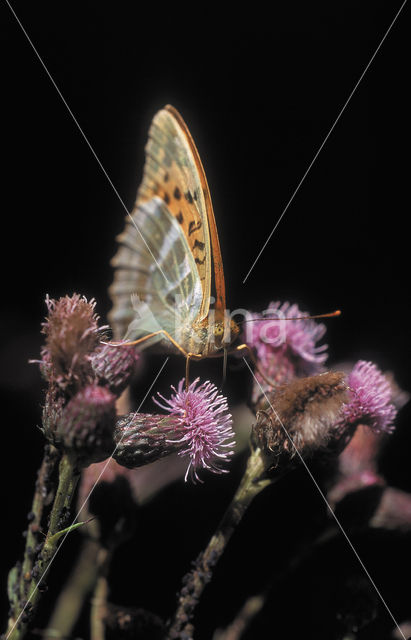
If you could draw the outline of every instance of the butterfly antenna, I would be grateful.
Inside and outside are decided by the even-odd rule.
[[[341,310],[335,310],[335,311],[327,313],[308,316],[290,317],[284,317],[280,318],[275,316],[271,316],[267,315],[261,318],[250,319],[237,322],[238,325],[248,322],[252,322],[265,321],[272,319],[273,320],[300,320],[317,319],[337,317],[341,315]]]

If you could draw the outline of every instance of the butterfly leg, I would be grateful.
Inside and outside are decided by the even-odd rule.
[[[189,384],[189,368],[191,359],[195,359],[197,360],[202,359],[201,355],[185,351],[172,337],[166,330],[163,329],[156,331],[134,341],[129,342],[109,343],[105,344],[111,344],[111,346],[135,346],[142,343],[147,340],[157,335],[163,334],[180,352],[186,359],[186,374],[185,378],[186,384],[186,390],[188,390]]]
[[[186,364],[185,383],[186,391],[188,391],[189,383],[189,372],[190,364],[191,360],[199,360],[203,359],[204,356],[197,354],[189,352],[190,353],[186,353]]]
[[[126,347],[131,346],[135,346],[144,342],[148,340],[157,335],[163,334],[180,352],[186,358],[189,354],[178,344],[166,330],[162,329],[155,332],[146,335],[136,340],[128,342],[104,343],[111,346]],[[191,355],[195,354],[190,354]]]
[[[249,356],[258,372],[263,379],[269,386],[274,387],[276,386],[276,382],[267,377],[259,365],[257,360],[250,346],[245,343],[240,345],[239,345],[232,350],[235,351],[247,351]]]
[[[186,361],[185,380],[185,384],[186,392],[188,391],[189,383],[189,372],[190,362],[192,354],[190,352],[186,357]]]

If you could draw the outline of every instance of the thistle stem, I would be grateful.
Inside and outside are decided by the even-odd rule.
[[[12,613],[8,624],[9,633],[21,611],[27,598],[27,591],[28,585],[31,579],[36,550],[43,539],[43,534],[41,529],[44,509],[50,490],[50,480],[55,468],[58,458],[58,451],[52,446],[46,443],[42,462],[37,474],[33,499],[29,516],[30,521],[28,526],[23,561],[21,565],[18,564],[10,570],[8,578],[8,595]]]
[[[257,447],[250,455],[244,475],[232,500],[209,543],[204,551],[200,553],[191,572],[185,576],[183,581],[184,585],[179,597],[177,609],[169,627],[168,640],[184,637],[190,638],[193,630],[191,622],[194,612],[205,586],[211,579],[213,570],[232,535],[254,497],[273,481],[264,477],[264,466],[260,451]]]
[[[213,640],[239,640],[249,626],[251,622],[264,606],[266,599],[266,595],[264,592],[263,594],[255,595],[248,598],[235,618],[225,630],[217,630],[213,636]]]
[[[42,548],[36,557],[34,550],[30,554],[32,559],[27,559],[27,548],[26,546],[26,556],[22,565],[28,568],[32,567],[29,573],[21,573],[20,580],[19,598],[14,604],[13,613],[9,621],[8,632],[6,636],[6,640],[22,640],[26,633],[29,622],[34,615],[40,601],[44,577],[61,541],[60,537],[54,535],[64,527],[79,475],[75,461],[71,456],[64,454],[60,460],[59,471],[59,481],[57,490],[50,515],[48,531]],[[40,521],[43,511],[44,503],[38,494],[39,489],[37,485],[33,503],[36,509],[36,516]],[[43,478],[46,474],[42,464],[39,474],[39,478]]]
[[[104,640],[105,636],[105,618],[107,614],[107,605],[108,589],[107,574],[111,557],[110,553],[107,549],[101,548],[97,559],[99,571],[91,604],[90,625],[90,634],[91,640]]]
[[[99,542],[91,539],[85,539],[74,568],[60,594],[44,635],[44,637],[50,640],[54,638],[66,638],[70,637],[82,610],[86,599],[93,590],[95,586],[99,570],[97,560],[101,548]]]
[[[79,477],[79,472],[76,468],[76,462],[70,455],[66,454],[61,457],[59,468],[59,483],[50,517],[49,529],[46,539],[45,547],[52,536],[65,526],[73,496]]]
[[[33,563],[36,547],[42,539],[42,533],[41,529],[44,507],[50,489],[49,485],[50,479],[58,459],[58,451],[51,445],[46,444],[42,463],[38,471],[30,516],[31,521],[28,527],[25,548],[21,579],[21,593],[24,594],[24,589],[33,568]]]

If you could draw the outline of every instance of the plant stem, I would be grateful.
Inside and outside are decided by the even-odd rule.
[[[74,627],[79,617],[87,597],[93,590],[95,586],[99,570],[97,562],[99,551],[101,547],[99,542],[91,539],[85,538],[74,568],[58,598],[51,618],[47,626],[47,630],[44,635],[45,638],[51,640],[56,638],[67,638],[71,636]]]
[[[59,470],[59,483],[50,517],[48,533],[46,538],[45,547],[51,537],[65,526],[74,493],[79,477],[79,472],[76,468],[75,460],[68,454],[64,454],[60,461]]]
[[[213,636],[213,640],[239,640],[244,633],[255,616],[260,612],[264,605],[266,600],[266,595],[264,594],[255,595],[248,598],[235,618],[225,630],[217,630]]]
[[[34,561],[38,547],[44,540],[42,530],[43,513],[51,490],[51,480],[59,455],[57,450],[52,445],[46,444],[44,450],[43,460],[37,474],[33,499],[30,512],[28,517],[30,521],[28,526],[23,561],[21,564],[17,563],[10,571],[8,579],[8,594],[12,612],[9,623],[9,629],[12,628],[27,598],[27,593],[28,585],[31,579]]]
[[[30,515],[31,515],[31,521],[28,527],[26,541],[22,571],[23,582],[25,577],[30,575],[33,567],[33,561],[36,547],[39,542],[39,535],[42,535],[41,530],[42,520],[45,503],[49,489],[49,481],[58,459],[58,451],[51,445],[46,444],[44,452],[43,460],[38,472]]]
[[[99,552],[97,562],[99,571],[91,604],[90,627],[90,636],[91,640],[104,640],[105,636],[105,618],[107,614],[107,605],[108,589],[107,574],[111,556],[110,552],[102,547]]]
[[[38,606],[44,586],[44,578],[47,571],[61,540],[58,536],[53,537],[58,531],[64,527],[79,475],[74,459],[65,453],[60,460],[59,471],[59,482],[50,516],[49,527],[44,544],[34,561],[34,555],[28,560],[26,556],[22,566],[33,567],[28,575],[22,572],[20,579],[20,592],[21,596],[13,608],[13,613],[9,621],[7,640],[22,640],[27,630],[28,625]],[[40,519],[44,504],[37,495],[38,491],[37,486],[33,504],[36,506]],[[42,477],[43,464],[38,476]]]
[[[257,447],[250,455],[244,475],[239,486],[216,531],[210,540],[207,547],[198,557],[191,572],[184,577],[183,581],[184,587],[180,593],[178,606],[173,619],[170,624],[168,635],[169,640],[173,640],[182,637],[190,638],[193,630],[191,620],[202,593],[206,585],[211,579],[213,570],[233,533],[254,497],[273,481],[264,477],[264,467],[260,451]]]

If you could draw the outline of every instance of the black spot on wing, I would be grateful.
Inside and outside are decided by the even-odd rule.
[[[194,221],[190,221],[188,230],[188,234],[189,236],[194,232],[200,229],[202,225],[202,223],[200,219],[197,223]]]
[[[179,211],[176,217],[178,222],[181,224],[182,224],[184,220],[183,215],[181,211]]]
[[[178,186],[176,186],[173,194],[175,199],[179,200],[181,197],[181,192]]]
[[[193,202],[193,197],[190,191],[187,191],[184,195],[185,198],[189,204],[192,204]]]
[[[193,250],[197,248],[203,251],[205,247],[205,244],[197,239],[196,239],[193,246]]]

